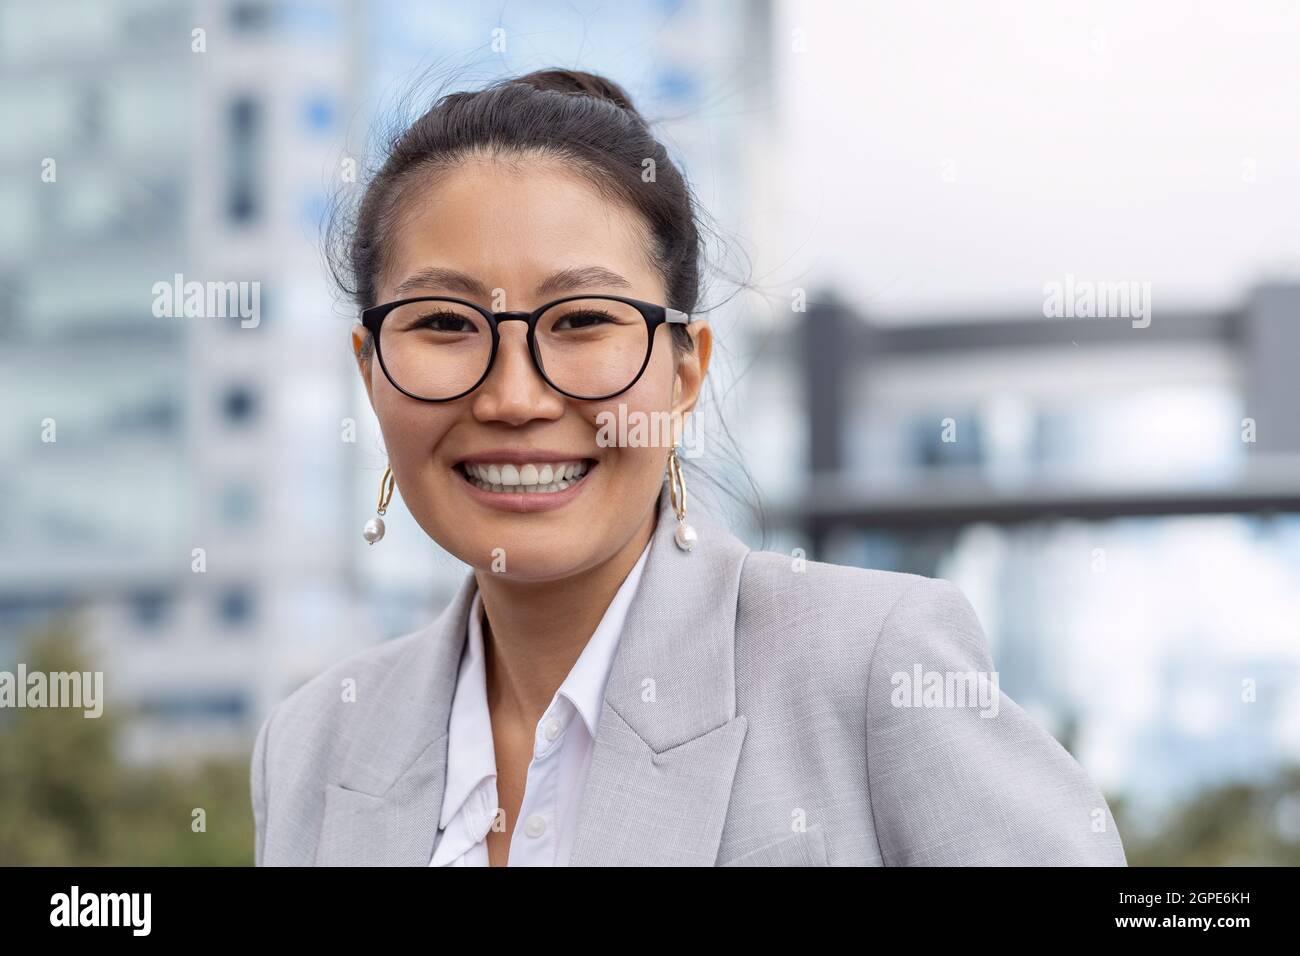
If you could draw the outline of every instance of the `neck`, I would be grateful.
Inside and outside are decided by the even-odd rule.
[[[604,563],[559,581],[533,582],[517,581],[476,570],[475,575],[487,621],[483,627],[488,704],[494,716],[531,727],[540,719],[600,622],[618,590],[646,547],[655,529],[657,510],[652,507],[632,538]]]

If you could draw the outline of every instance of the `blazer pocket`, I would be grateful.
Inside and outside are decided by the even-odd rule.
[[[813,825],[805,831],[792,834],[719,864],[720,866],[828,866],[823,835],[819,825]]]

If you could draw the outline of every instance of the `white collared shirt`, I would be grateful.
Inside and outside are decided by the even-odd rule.
[[[529,765],[518,819],[511,835],[508,866],[567,866],[606,686],[627,613],[650,549],[648,543],[536,727],[533,759]],[[440,819],[440,837],[430,861],[431,866],[489,866],[486,837],[492,827],[498,804],[496,759],[487,699],[482,627],[480,621],[481,597],[477,589],[470,608],[467,641],[460,663],[449,720],[447,770]]]

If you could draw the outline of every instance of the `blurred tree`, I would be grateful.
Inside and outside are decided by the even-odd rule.
[[[253,836],[247,760],[208,761],[191,770],[124,765],[117,757],[117,744],[123,727],[131,716],[109,698],[99,718],[86,718],[80,708],[0,709],[0,865],[251,865]],[[94,671],[71,621],[59,621],[31,640],[25,659],[28,672]],[[192,832],[194,808],[206,811],[206,832]]]
[[[1117,800],[1110,804],[1124,841],[1128,863],[1135,866],[1300,866],[1300,767],[1293,766],[1258,784],[1235,782],[1203,790],[1177,805],[1156,828],[1140,827],[1127,803]]]

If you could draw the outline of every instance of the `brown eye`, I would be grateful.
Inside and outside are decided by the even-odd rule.
[[[448,311],[437,311],[421,316],[412,327],[431,330],[437,332],[452,333],[477,332],[475,326],[463,315]]]
[[[578,330],[590,328],[617,321],[613,315],[597,310],[584,310],[564,315],[556,324],[554,328],[558,331],[568,329]]]

